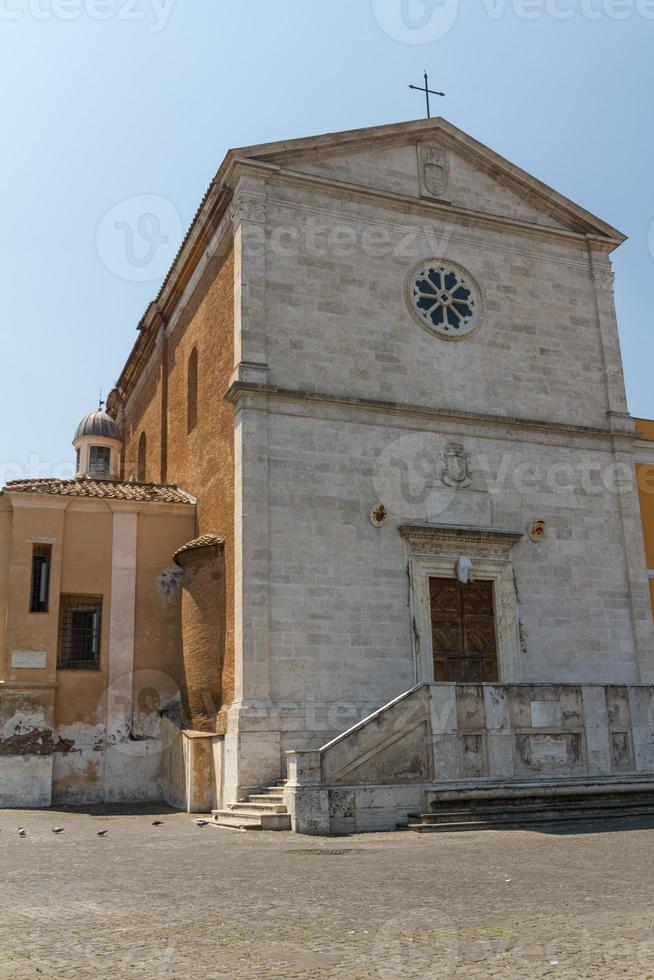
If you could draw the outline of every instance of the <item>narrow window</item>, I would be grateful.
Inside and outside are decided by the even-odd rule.
[[[89,476],[100,477],[109,476],[111,471],[111,451],[110,447],[91,446],[89,456]]]
[[[187,376],[187,431],[189,434],[196,428],[198,417],[198,355],[197,348],[193,348],[188,361]]]
[[[102,597],[82,595],[62,594],[60,604],[58,659],[58,669],[85,670],[100,670],[100,654],[102,615]]]
[[[78,448],[76,451],[76,473],[80,473],[81,463],[81,450]]]
[[[137,474],[137,480],[142,483],[146,483],[147,451],[147,443],[146,434],[143,432],[140,437],[138,447]]]
[[[52,549],[52,545],[35,544],[33,547],[30,604],[30,613],[47,613],[49,601],[50,572]]]

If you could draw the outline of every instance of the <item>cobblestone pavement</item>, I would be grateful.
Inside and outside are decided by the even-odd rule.
[[[450,978],[654,978],[654,826],[632,823],[605,833],[589,826],[586,833],[500,832],[442,835],[387,834],[321,839],[282,833],[247,833],[196,827],[188,815],[97,811],[91,813],[0,811],[0,979],[8,978],[248,978]]]

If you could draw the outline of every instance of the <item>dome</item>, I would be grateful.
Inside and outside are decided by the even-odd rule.
[[[120,430],[115,420],[104,411],[98,410],[87,415],[80,423],[77,429],[74,437],[74,441],[84,437],[99,437],[121,441],[122,439]]]

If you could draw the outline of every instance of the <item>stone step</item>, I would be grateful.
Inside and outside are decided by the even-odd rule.
[[[244,809],[237,811],[231,809],[213,811],[214,822],[209,825],[246,829],[251,830],[282,831],[291,830],[291,816],[287,813],[263,812]]]
[[[567,810],[545,809],[536,812],[532,811],[500,814],[476,813],[471,814],[463,812],[447,815],[420,815],[418,822],[426,826],[446,826],[453,823],[465,823],[472,826],[485,825],[518,825],[536,822],[592,820],[617,820],[634,816],[654,816],[654,806],[629,808],[590,808],[586,809],[572,808]]]
[[[422,820],[441,820],[445,822],[452,819],[472,819],[498,816],[505,817],[537,814],[547,812],[561,813],[572,812],[582,813],[590,811],[622,814],[631,812],[634,807],[654,809],[654,797],[648,795],[637,800],[603,799],[572,800],[558,801],[550,799],[545,802],[520,802],[516,801],[503,805],[476,804],[469,807],[456,807],[446,806],[433,808],[430,813],[420,815]]]
[[[213,811],[213,821],[209,821],[210,826],[219,826],[250,830],[262,830],[262,822],[260,816],[248,816],[242,813],[234,813],[231,811]]]
[[[449,814],[423,814],[410,817],[410,822],[407,829],[417,832],[443,832],[506,829],[517,829],[533,826],[548,826],[581,823],[608,823],[623,820],[654,817],[654,804],[633,804],[629,805],[572,807],[551,807],[538,810],[526,810],[522,813],[513,810],[494,813],[489,813],[478,811],[459,811]]]
[[[287,809],[283,802],[278,802],[268,799],[264,802],[258,802],[250,797],[247,802],[234,804],[228,808],[231,810],[241,812],[266,813],[287,813]]]
[[[275,794],[271,793],[267,794],[260,794],[250,795],[248,798],[248,802],[257,803],[276,803],[283,804],[283,794]]]
[[[571,780],[564,783],[549,782],[544,781],[540,784],[515,782],[496,785],[469,787],[444,787],[428,793],[433,805],[464,805],[475,803],[502,801],[509,803],[513,800],[549,801],[553,798],[586,800],[590,797],[594,799],[613,798],[617,795],[632,796],[639,796],[646,793],[654,794],[654,781],[651,777],[638,779],[632,775],[593,781]]]

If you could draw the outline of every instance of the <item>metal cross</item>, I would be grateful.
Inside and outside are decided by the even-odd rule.
[[[409,88],[413,90],[424,92],[426,97],[427,113],[427,118],[431,120],[430,95],[445,97],[445,93],[441,92],[437,92],[429,89],[428,73],[425,70],[424,77],[425,83],[424,87],[410,85]]]

